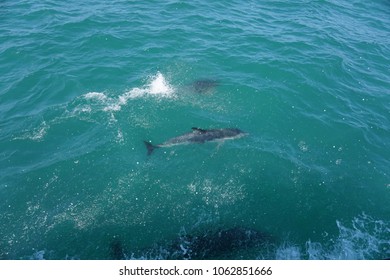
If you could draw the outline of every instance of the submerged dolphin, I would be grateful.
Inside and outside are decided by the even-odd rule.
[[[201,143],[220,140],[233,139],[242,137],[248,134],[236,128],[212,129],[209,130],[193,127],[192,132],[181,135],[177,137],[172,138],[160,144],[156,145],[152,145],[150,142],[144,141],[147,149],[147,155],[151,155],[155,148],[159,148],[194,143]]]
[[[253,229],[241,227],[235,227],[228,229],[209,230],[207,231],[198,233],[197,235],[188,235],[180,236],[179,240],[178,240],[172,244],[172,249],[174,257],[178,259],[220,259],[229,258],[229,255],[236,253],[241,250],[259,247],[272,240],[272,236],[264,232],[264,233]]]
[[[206,93],[217,86],[218,86],[219,82],[217,80],[207,79],[201,79],[194,81],[192,84],[192,86],[195,92],[200,93]]]
[[[121,260],[125,259],[125,256],[122,243],[118,240],[116,239],[111,242],[109,246],[110,259],[117,260]]]
[[[268,233],[249,228],[241,227],[229,228],[205,229],[193,231],[189,234],[182,232],[176,238],[169,240],[163,240],[159,243],[155,243],[148,247],[136,250],[131,249],[125,253],[123,251],[123,257],[130,256],[136,259],[142,259],[189,260],[201,260],[212,259],[216,260],[227,259],[232,259],[238,256],[241,258],[252,258],[253,254],[257,255],[264,250],[268,250],[269,246],[275,242],[275,237]]]

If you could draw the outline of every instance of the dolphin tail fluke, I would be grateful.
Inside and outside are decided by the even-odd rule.
[[[151,142],[145,141],[144,142],[144,143],[147,149],[147,154],[148,156],[151,155],[154,150],[155,149],[160,147],[156,146],[155,146],[150,143]]]

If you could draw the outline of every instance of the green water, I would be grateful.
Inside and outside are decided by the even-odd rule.
[[[117,244],[124,258],[176,258],[187,244],[182,239],[183,234],[201,235],[205,232],[241,228],[258,232],[271,237],[250,248],[235,248],[215,253],[212,258],[263,259],[381,259],[390,257],[390,5],[388,1],[246,1],[147,1],[51,1],[35,3],[28,1],[0,1],[0,259],[113,259],[113,244]],[[157,144],[190,131],[192,126],[206,129],[236,127],[248,133],[246,137],[223,142],[186,145],[158,149],[147,157],[143,139]],[[199,79],[212,79],[219,83],[203,92],[197,92],[192,84]]]

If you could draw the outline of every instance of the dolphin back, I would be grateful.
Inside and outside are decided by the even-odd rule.
[[[176,137],[169,139],[161,144],[155,145],[147,141],[144,141],[147,151],[147,156],[151,155],[156,148],[168,147],[178,145],[193,143],[203,143],[218,140],[232,139],[241,137],[247,134],[239,129],[235,128],[213,129],[204,129],[196,127],[191,127],[192,131]]]

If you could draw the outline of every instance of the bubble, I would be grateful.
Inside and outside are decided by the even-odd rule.
[[[307,144],[303,141],[300,141],[298,145],[301,151],[306,152],[307,152],[309,148]]]

